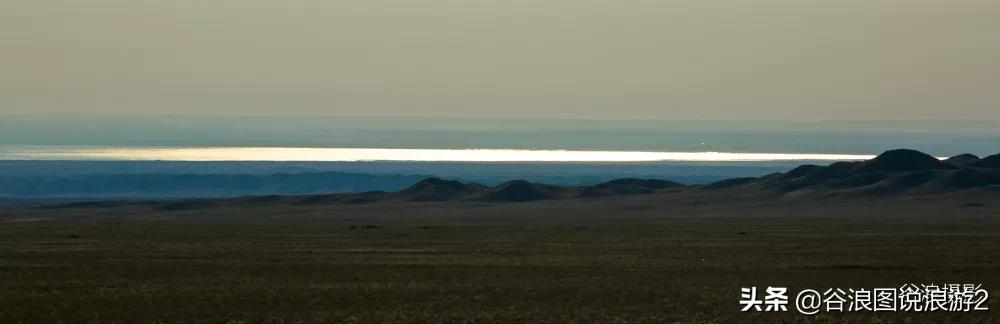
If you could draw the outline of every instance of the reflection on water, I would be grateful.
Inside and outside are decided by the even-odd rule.
[[[647,162],[670,161],[707,162],[742,161],[830,161],[871,159],[872,155],[826,154],[702,152],[653,152],[631,151],[576,151],[554,150],[490,149],[397,149],[351,148],[215,147],[180,148],[120,147],[112,148],[90,147],[52,147],[37,146],[29,147],[0,148],[0,159],[33,160],[154,160],[177,161],[334,161],[341,162],[364,161],[474,162]]]

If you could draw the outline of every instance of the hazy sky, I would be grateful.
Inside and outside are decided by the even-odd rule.
[[[1000,120],[1000,4],[995,0],[688,0],[494,0],[286,0],[0,0],[0,113],[91,114],[133,114],[525,117],[818,120],[827,119],[944,119]]]

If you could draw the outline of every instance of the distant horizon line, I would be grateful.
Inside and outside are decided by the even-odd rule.
[[[489,149],[413,149],[365,148],[268,147],[88,147],[66,146],[32,146],[4,150],[0,147],[0,160],[76,160],[85,161],[102,160],[125,161],[197,161],[201,162],[216,161],[332,162],[529,162],[616,162],[620,163],[641,162],[742,162],[795,161],[853,161],[868,160],[877,156],[872,154],[773,153],[700,151],[696,152],[641,151],[573,150]]]
[[[645,117],[639,116],[626,118],[593,116],[595,117],[579,116],[568,117],[554,116],[528,117],[508,116],[447,116],[405,115],[388,116],[378,115],[338,115],[316,114],[243,114],[239,115],[215,114],[194,114],[190,113],[182,114],[171,113],[161,114],[154,113],[148,114],[114,113],[68,113],[0,112],[0,116],[43,117],[65,118],[88,117],[156,118],[338,118],[361,119],[439,119],[462,120],[555,120],[609,121],[715,121],[761,123],[814,123],[833,122],[856,123],[878,123],[882,122],[895,123],[949,123],[947,122],[986,124],[1000,124],[1000,120],[923,118],[919,119],[878,119],[834,118],[786,119],[728,118],[706,118],[684,117],[677,118],[661,117]]]

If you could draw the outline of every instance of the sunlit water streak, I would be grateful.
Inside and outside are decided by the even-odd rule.
[[[66,147],[26,147],[0,150],[0,159],[13,160],[129,160],[148,161],[152,160],[175,161],[319,161],[342,162],[374,161],[447,162],[666,162],[674,161],[695,162],[788,161],[843,161],[872,159],[874,155],[832,154],[765,153],[704,152],[595,151],[500,149],[390,149],[368,148],[294,148],[272,147],[222,147],[164,148],[134,147],[130,148]]]

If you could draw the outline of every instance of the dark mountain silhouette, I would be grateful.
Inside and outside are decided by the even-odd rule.
[[[953,188],[964,189],[1000,185],[1000,170],[991,169],[966,168],[957,171],[947,177],[945,184],[949,187]]]
[[[898,149],[885,152],[871,160],[860,163],[851,173],[882,172],[905,171],[940,169],[951,169],[956,167],[947,164],[930,155],[915,150],[903,149]]]
[[[502,184],[494,188],[481,199],[481,200],[499,202],[520,202],[540,200],[557,198],[564,194],[565,188],[561,187],[533,183],[521,180],[514,180]]]
[[[684,187],[684,185],[676,182],[664,180],[650,179],[624,178],[601,183],[593,186],[582,187],[578,195],[581,197],[594,197],[641,194],[645,194],[654,193],[655,191],[669,188]]]
[[[291,201],[302,204],[367,204],[390,200],[418,202],[471,201],[498,202],[525,202],[556,199],[586,198],[652,194],[660,192],[689,190],[716,191],[725,194],[776,196],[865,197],[905,193],[921,194],[948,193],[977,188],[989,193],[1000,193],[1000,168],[995,167],[1000,160],[1000,155],[994,155],[972,163],[974,156],[968,155],[956,156],[943,162],[929,155],[914,150],[893,150],[884,153],[871,160],[858,162],[836,162],[827,166],[803,165],[784,173],[776,173],[756,178],[733,178],[702,186],[682,184],[664,180],[625,178],[588,186],[556,186],[520,180],[509,181],[493,187],[436,178],[426,178],[397,192],[374,191],[357,194],[335,194],[294,197],[269,196],[247,197],[224,200],[208,200],[174,201],[166,203],[153,203],[160,210],[184,210],[226,205],[222,202],[237,204],[286,202]],[[103,208],[101,203],[88,203],[84,206]]]
[[[984,158],[977,162],[974,166],[983,168],[987,168],[1000,169],[1000,154],[996,154]]]
[[[466,198],[471,195],[478,194],[483,192],[489,188],[476,184],[465,184],[458,181],[448,180],[443,180],[439,178],[428,178],[417,183],[397,193],[406,200],[415,201],[441,201],[456,200]]]
[[[451,183],[447,186],[456,194],[446,200],[453,200],[457,197],[466,197],[470,200],[479,200],[499,202],[516,202],[581,197],[579,198],[651,194],[668,189],[681,190],[734,190],[749,194],[780,195],[875,195],[910,192],[945,192],[975,188],[983,188],[1000,185],[1000,171],[979,166],[987,159],[973,163],[977,158],[971,155],[961,155],[945,161],[915,150],[899,149],[885,152],[868,161],[848,162],[836,162],[827,166],[803,165],[784,173],[778,173],[756,178],[733,178],[702,186],[686,186],[672,181],[627,178],[615,180],[591,186],[563,187],[520,181],[511,181],[493,188],[465,189],[460,183]]]
[[[300,195],[338,193],[352,193],[376,190],[399,190],[427,177],[418,175],[377,175],[357,173],[330,172],[294,173],[259,174],[98,174],[70,175],[49,177],[37,175],[14,175],[0,176],[0,196],[19,197],[81,197],[96,198],[101,197],[132,198],[197,197],[231,197],[253,195]]]
[[[716,182],[710,184],[705,186],[706,189],[722,189],[740,186],[750,184],[759,179],[758,178],[743,177],[745,178],[736,178],[723,180]]]
[[[784,192],[796,191],[808,188],[813,188],[820,185],[833,188],[847,188],[873,185],[888,179],[890,173],[924,170],[939,170],[954,169],[955,166],[947,164],[930,155],[918,151],[905,149],[898,149],[885,152],[870,160],[859,162],[836,162],[828,166],[803,165],[775,177],[766,177],[749,181],[743,180],[736,183],[743,185],[750,184],[763,185],[769,188]],[[731,187],[735,180],[731,179],[718,182],[709,186],[711,188]]]
[[[970,154],[964,154],[943,161],[918,151],[901,149],[888,151],[871,160],[860,162],[837,162],[827,166],[804,165],[791,170],[786,173],[751,179],[733,179],[721,181],[704,187],[708,189],[756,190],[760,192],[784,195],[792,194],[799,195],[859,195],[886,194],[906,192],[942,192],[994,186],[1000,186],[1000,171],[981,167],[983,161]]]
[[[783,174],[782,177],[786,179],[792,179],[797,178],[811,174],[818,170],[824,168],[821,166],[808,164],[806,165],[801,165]]]
[[[842,178],[852,173],[862,162],[836,162],[828,166],[814,169],[813,171],[804,174],[807,178],[818,181]]]
[[[671,181],[658,179],[647,179],[625,178],[604,182],[595,186],[599,188],[617,188],[628,187],[643,188],[655,190],[663,189],[667,188],[684,186],[683,184]]]
[[[967,154],[962,154],[950,157],[942,162],[957,167],[962,167],[971,166],[980,161],[979,157],[975,155],[966,153]]]

